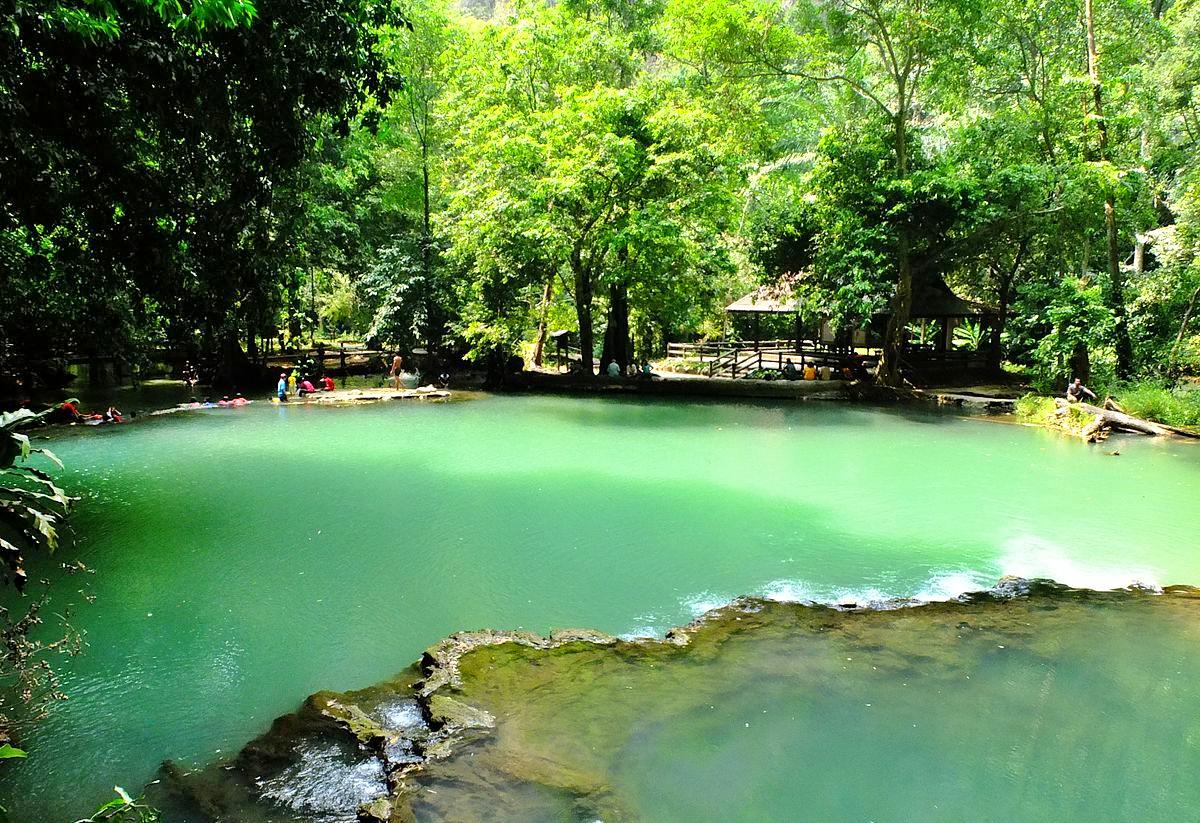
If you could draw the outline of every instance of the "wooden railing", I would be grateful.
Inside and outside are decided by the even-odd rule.
[[[743,378],[757,371],[766,370],[784,372],[789,361],[801,376],[808,366],[818,368],[826,366],[839,375],[843,368],[874,368],[876,358],[872,355],[863,356],[842,352],[805,348],[797,352],[778,349],[742,349],[732,350],[720,358],[709,363],[709,377]]]
[[[794,339],[761,340],[756,344],[752,341],[714,341],[698,343],[667,343],[667,356],[673,358],[695,359],[706,360],[717,358],[732,350],[773,350],[793,350],[797,344]]]

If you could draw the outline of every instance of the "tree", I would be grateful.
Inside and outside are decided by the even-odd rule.
[[[386,97],[390,90],[376,46],[379,26],[396,16],[391,7],[348,0],[316,4],[303,0],[269,0],[256,6],[232,1],[218,17],[219,3],[209,0],[172,19],[172,7],[139,5],[119,15],[104,4],[85,27],[70,9],[46,17],[42,8],[18,3],[0,55],[0,108],[8,125],[0,139],[0,249],[15,288],[3,290],[4,340],[22,362],[70,351],[123,355],[142,331],[164,321],[167,341],[185,348],[200,347],[213,357],[238,351],[238,332],[276,299],[277,285],[292,272],[283,218],[273,195],[291,181],[315,145],[314,119],[324,115],[334,127],[344,126],[368,96]],[[54,299],[22,302],[53,283]]]

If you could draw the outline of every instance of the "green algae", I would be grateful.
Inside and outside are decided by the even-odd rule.
[[[817,819],[1087,819],[1137,810],[1141,820],[1181,817],[1200,796],[1200,663],[1190,654],[1200,636],[1200,595],[1194,590],[1093,592],[1007,580],[995,590],[950,602],[875,611],[742,599],[656,641],[624,641],[588,632],[562,632],[546,638],[521,632],[475,632],[455,635],[427,651],[419,665],[376,687],[341,695],[317,694],[234,759],[195,775],[170,775],[165,785],[191,809],[207,814],[179,820],[332,821],[634,820]],[[357,804],[306,812],[265,801],[255,788],[275,779],[307,741],[340,736],[361,761],[378,761],[387,775],[386,791]],[[401,728],[381,720],[380,708],[399,700],[419,706],[422,722]],[[400,739],[414,758],[394,758]]]

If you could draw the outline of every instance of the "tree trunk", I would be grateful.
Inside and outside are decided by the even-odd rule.
[[[1197,302],[1200,297],[1200,287],[1193,292],[1188,305],[1184,313],[1176,339],[1172,347],[1170,356],[1168,362],[1173,363],[1177,355],[1178,350],[1185,336],[1189,323]]]
[[[907,233],[902,230],[898,245],[898,263],[899,275],[896,293],[893,300],[892,311],[888,321],[882,352],[878,365],[876,379],[885,386],[897,387],[903,382],[899,362],[903,347],[905,330],[910,318],[912,303],[912,275]]]
[[[1068,379],[1073,380],[1076,376],[1085,383],[1090,382],[1090,359],[1087,347],[1082,343],[1077,343],[1068,363],[1070,372]]]
[[[581,251],[577,246],[572,252],[571,265],[574,277],[575,295],[575,303],[578,323],[582,373],[585,378],[594,377],[594,337],[592,315],[593,288],[590,271],[582,264]]]
[[[906,221],[898,225],[897,240],[897,287],[887,327],[882,353],[878,364],[876,376],[877,381],[889,387],[899,387],[902,382],[900,358],[903,347],[905,330],[911,315],[913,292],[911,257],[909,231]],[[899,103],[893,122],[893,132],[896,174],[898,179],[904,180],[908,176],[906,83],[900,78],[897,85]]]
[[[422,183],[423,215],[421,245],[422,273],[424,280],[426,326],[424,330],[425,342],[432,347],[440,343],[441,337],[440,328],[443,324],[439,321],[439,310],[433,285],[431,253],[431,220],[429,163],[427,142],[423,139],[421,144],[422,164]]]
[[[1124,281],[1120,266],[1116,220],[1115,199],[1110,189],[1105,196],[1105,219],[1109,281],[1110,307],[1114,315],[1114,326],[1117,376],[1127,380],[1132,374],[1132,346],[1129,334],[1126,314]],[[1102,88],[1098,62],[1098,52],[1096,44],[1093,8],[1093,0],[1084,0],[1089,75],[1092,87],[1094,112],[1097,126],[1099,158],[1102,162],[1108,160],[1108,131],[1103,112]]]
[[[616,361],[624,374],[630,364],[629,319],[628,294],[625,284],[611,284],[610,289],[610,298],[608,319],[601,359],[602,369],[609,362]]]
[[[552,299],[555,274],[552,269],[545,284],[539,312],[539,324],[533,357],[533,361],[536,366],[541,367],[543,362],[545,341],[547,336],[548,309]]]

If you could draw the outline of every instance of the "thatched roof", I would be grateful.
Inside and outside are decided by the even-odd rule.
[[[997,310],[984,304],[964,299],[953,292],[940,275],[930,274],[923,276],[915,276],[913,287],[913,302],[910,316],[914,318],[925,318],[970,317],[996,314]]]
[[[913,300],[910,316],[916,318],[974,317],[997,314],[997,310],[985,304],[965,299],[954,293],[940,274],[914,275]],[[795,294],[793,284],[809,277],[807,273],[786,276],[774,284],[759,287],[728,305],[725,310],[734,313],[793,314],[800,312],[800,303]],[[875,316],[887,316],[891,311],[883,311]]]
[[[749,313],[794,314],[799,311],[799,302],[790,286],[786,284],[768,286],[762,286],[747,294],[727,306],[726,311],[732,313]]]

